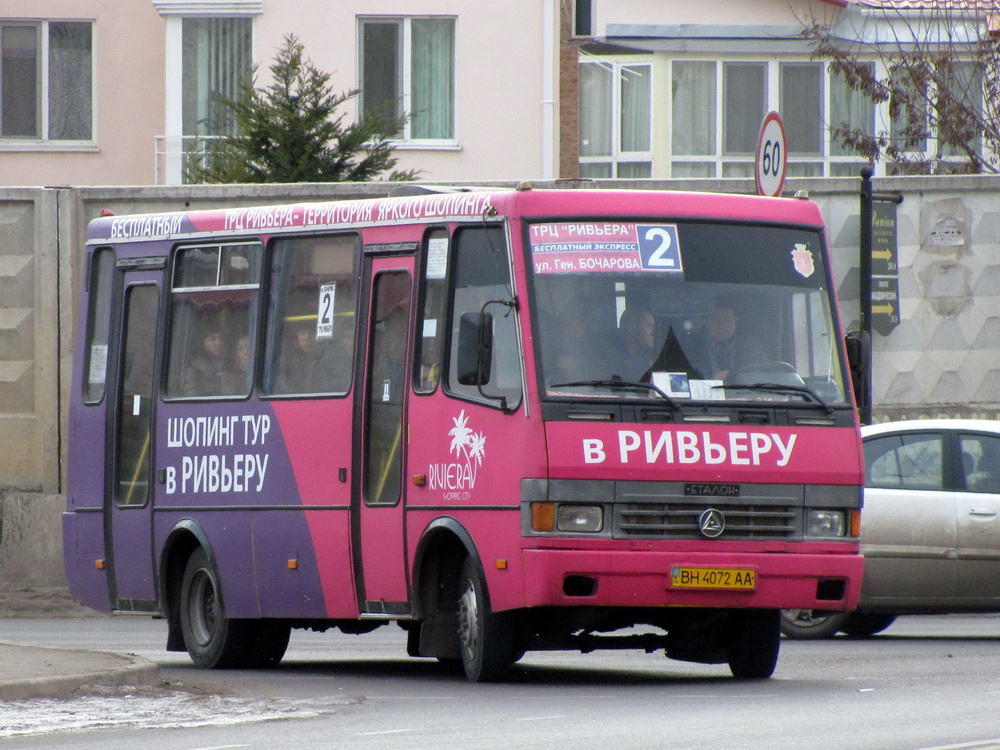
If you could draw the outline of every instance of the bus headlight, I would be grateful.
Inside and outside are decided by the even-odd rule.
[[[603,510],[601,506],[593,505],[560,504],[557,509],[556,518],[556,527],[558,531],[592,533],[600,532],[603,527]]]
[[[846,515],[844,511],[838,510],[811,510],[808,515],[806,526],[806,536],[821,537],[842,537],[846,535],[847,527]]]

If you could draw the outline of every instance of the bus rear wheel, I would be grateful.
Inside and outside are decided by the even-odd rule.
[[[226,617],[222,600],[218,574],[204,549],[200,547],[193,552],[186,565],[181,584],[179,607],[180,621],[185,647],[194,663],[201,668],[236,668],[251,665],[253,653],[259,650],[253,621],[234,620]]]
[[[780,648],[780,612],[776,610],[743,610],[732,613],[726,635],[726,649],[727,659],[733,676],[738,679],[765,679],[771,677],[775,668]]]
[[[459,589],[458,614],[458,631],[461,660],[466,675],[472,682],[491,682],[503,679],[522,652],[517,648],[513,624],[509,616],[492,612],[487,602],[485,584],[482,576],[472,558],[467,558],[462,567]]]

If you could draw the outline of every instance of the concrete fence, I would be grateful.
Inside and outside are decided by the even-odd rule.
[[[0,188],[0,588],[63,586],[60,517],[63,503],[68,400],[74,326],[87,222],[106,210],[118,214],[257,205],[287,201],[334,200],[384,196],[393,185],[385,183],[325,185],[136,187],[108,188]],[[874,334],[874,412],[877,420],[942,416],[1000,417],[1000,177],[934,177],[930,178],[888,178],[877,181],[876,190],[902,193],[897,219],[900,324],[887,335]],[[789,180],[785,195],[804,192],[819,204],[826,220],[842,317],[846,329],[858,326],[860,179],[841,178],[820,180]],[[603,181],[567,183],[535,183],[535,187],[610,187],[751,193],[753,181]]]

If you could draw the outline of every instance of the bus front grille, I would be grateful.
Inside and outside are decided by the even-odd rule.
[[[663,503],[624,503],[616,508],[616,528],[620,536],[628,537],[680,539],[705,539],[700,529],[700,518],[707,509],[714,508],[724,516],[724,527],[719,539],[771,539],[799,536],[799,515],[796,508],[787,506],[765,505],[699,505]]]

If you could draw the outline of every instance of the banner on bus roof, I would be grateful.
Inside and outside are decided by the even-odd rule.
[[[599,272],[658,272],[679,273],[683,271],[681,251],[676,224],[644,224],[616,222],[565,222],[534,224],[529,229],[534,269],[537,274]]]

